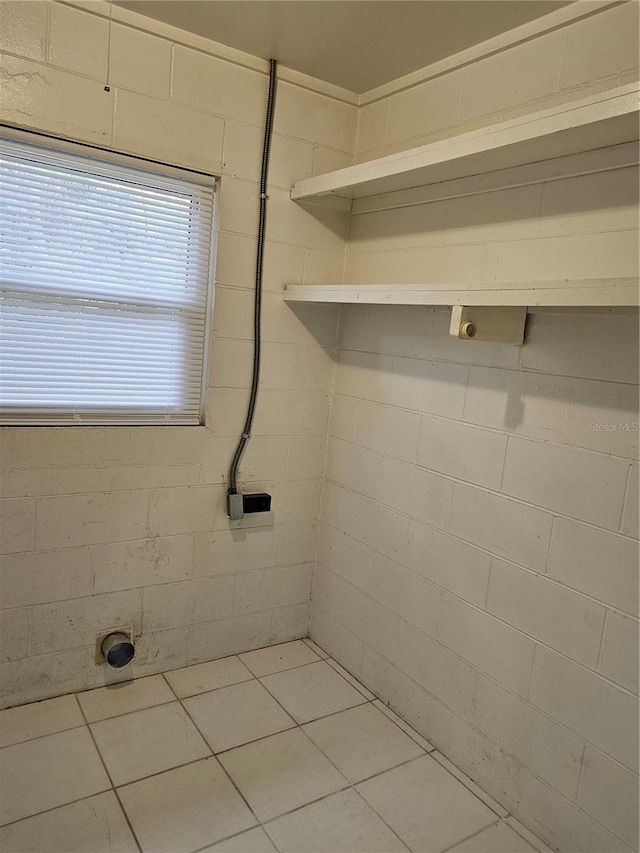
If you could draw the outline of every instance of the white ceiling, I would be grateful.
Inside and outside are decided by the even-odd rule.
[[[116,0],[118,5],[265,59],[274,58],[283,65],[359,93],[371,89],[569,4],[560,0]]]

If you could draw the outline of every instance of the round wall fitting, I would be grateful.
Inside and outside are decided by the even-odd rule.
[[[101,649],[103,655],[109,665],[115,668],[120,668],[128,664],[133,658],[135,654],[135,646],[129,637],[125,634],[116,632],[109,634],[102,640]]]

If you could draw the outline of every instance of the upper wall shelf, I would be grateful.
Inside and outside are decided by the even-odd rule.
[[[332,172],[296,182],[291,192],[292,199],[301,201],[330,196],[346,199],[357,199],[491,172],[593,150],[638,140],[639,86],[633,83],[513,119]]]
[[[319,302],[342,304],[426,305],[435,306],[525,306],[529,307],[570,306],[606,307],[638,305],[638,278],[610,278],[551,281],[509,282],[478,285],[474,288],[461,283],[362,285],[289,285],[283,293],[286,302]]]

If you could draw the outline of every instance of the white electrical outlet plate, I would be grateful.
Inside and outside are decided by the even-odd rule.
[[[105,638],[111,634],[116,633],[124,634],[133,645],[134,639],[133,626],[127,626],[125,627],[116,627],[103,630],[96,635],[95,646],[95,664],[98,665],[106,664],[107,660],[102,652],[102,644]]]

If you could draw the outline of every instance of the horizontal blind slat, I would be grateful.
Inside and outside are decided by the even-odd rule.
[[[131,220],[146,225],[150,228],[165,228],[172,224],[184,229],[185,225],[184,217],[188,215],[193,219],[201,220],[205,224],[212,219],[210,212],[198,211],[194,209],[186,209],[182,211],[175,211],[163,205],[146,206],[121,198],[117,204],[109,205],[108,200],[100,196],[91,199],[73,198],[66,198],[48,188],[49,198],[46,193],[30,192],[28,186],[22,190],[3,184],[3,216],[8,216],[12,210],[19,209],[17,202],[23,198],[23,208],[31,208],[45,219],[53,217],[51,202],[55,201],[56,211],[72,219],[78,219],[78,212],[86,213],[92,218],[99,221],[118,221],[126,209],[131,208]],[[100,202],[100,217],[95,205]],[[0,171],[0,182],[3,177]]]

